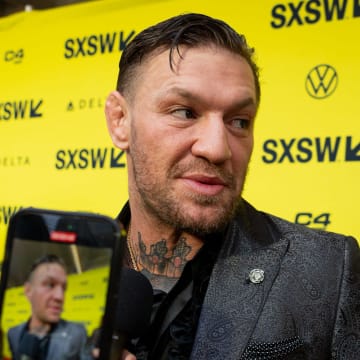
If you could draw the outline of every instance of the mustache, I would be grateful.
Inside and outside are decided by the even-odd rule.
[[[219,179],[227,186],[231,188],[235,186],[235,181],[234,176],[230,172],[223,168],[211,163],[204,159],[197,159],[189,162],[185,164],[179,163],[177,164],[170,170],[169,175],[176,178],[180,177],[184,174],[197,172],[205,175],[211,177],[215,177]]]

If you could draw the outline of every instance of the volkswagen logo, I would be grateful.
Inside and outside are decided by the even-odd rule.
[[[337,87],[338,83],[338,75],[334,67],[327,64],[320,64],[313,68],[308,74],[306,78],[305,85],[307,93],[312,97],[318,99],[323,99],[329,96],[334,92]]]

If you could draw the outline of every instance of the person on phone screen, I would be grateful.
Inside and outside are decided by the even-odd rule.
[[[122,53],[116,90],[110,93],[105,108],[108,128],[114,145],[126,153],[129,200],[117,218],[127,229],[127,265],[142,273],[150,279],[154,289],[154,311],[148,331],[129,345],[125,359],[172,360],[306,359],[311,360],[340,359],[358,359],[360,347],[360,253],[358,243],[353,237],[316,230],[289,222],[256,209],[243,198],[242,193],[253,148],[255,120],[261,97],[259,74],[253,51],[244,37],[223,21],[206,15],[189,13],[166,19],[138,33],[127,45]],[[276,116],[272,115],[269,119],[276,128]]]
[[[80,359],[87,339],[86,329],[82,324],[68,321],[61,319],[67,285],[67,276],[64,261],[56,255],[50,254],[37,259],[33,264],[24,286],[25,294],[31,305],[31,315],[28,321],[27,321],[8,330],[8,339],[11,352],[14,360],[75,360]]]

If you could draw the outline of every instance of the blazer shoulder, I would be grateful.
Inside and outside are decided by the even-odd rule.
[[[20,324],[10,328],[7,333],[9,338],[13,338],[17,336],[22,332],[26,325],[26,323],[22,323]]]
[[[252,241],[265,246],[275,243],[282,239],[288,241],[291,248],[296,244],[303,245],[310,249],[313,244],[315,246],[322,245],[326,248],[337,248],[343,251],[348,248],[356,252],[359,248],[359,243],[353,236],[312,228],[304,225],[298,224],[272,214],[263,211],[259,211],[243,199],[238,209],[238,217],[236,217],[235,223],[248,234]]]
[[[282,236],[287,237],[298,239],[315,239],[320,241],[324,239],[328,241],[335,241],[344,243],[348,242],[349,243],[355,244],[355,247],[358,247],[358,243],[356,239],[352,236],[324,230],[311,228],[307,226],[299,224],[294,223],[284,219],[271,214],[263,213],[263,214],[278,230]]]
[[[71,333],[77,332],[75,333],[86,333],[86,331],[85,327],[82,323],[78,322],[70,321],[62,319],[61,319],[57,327],[58,332],[59,331],[64,331]]]

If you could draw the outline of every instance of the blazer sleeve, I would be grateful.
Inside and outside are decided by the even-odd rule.
[[[70,358],[72,359],[81,359],[85,348],[87,339],[87,335],[85,327],[83,325],[76,323],[72,323],[71,340],[71,349],[68,350],[74,355]]]
[[[351,237],[347,237],[344,243],[343,272],[341,280],[336,317],[333,333],[332,346],[332,359],[340,360],[357,359],[360,351],[360,250],[357,241]]]
[[[10,328],[7,334],[7,336],[8,342],[11,355],[12,355],[12,358],[16,359],[15,353],[14,342],[13,342],[15,334],[14,336],[14,332],[15,330],[14,328]]]

